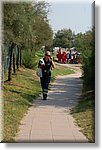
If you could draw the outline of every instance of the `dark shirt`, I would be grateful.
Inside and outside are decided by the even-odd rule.
[[[52,62],[49,58],[47,62],[44,57],[43,59],[45,64],[42,68],[42,72],[43,76],[51,76],[51,70]]]

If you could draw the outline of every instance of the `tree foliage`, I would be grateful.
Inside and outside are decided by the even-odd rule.
[[[15,43],[18,45],[29,48],[31,49],[32,47],[34,48],[38,46],[42,47],[45,43],[50,44],[50,43],[52,39],[52,34],[53,36],[52,30],[49,25],[47,18],[47,13],[48,11],[46,7],[47,7],[47,4],[44,2],[34,2],[33,4],[31,3],[4,3],[4,43]],[[46,33],[48,34],[45,34]]]
[[[85,87],[86,85],[89,89],[93,89],[94,91],[95,85],[95,30],[93,26],[92,30],[85,32],[87,33],[81,34],[77,34],[75,42],[76,44],[76,46],[79,50],[80,48],[80,51],[82,56],[82,60],[83,76]]]
[[[75,36],[71,29],[61,29],[63,30],[58,30],[56,34],[55,32],[54,43],[52,44],[56,47],[57,46],[59,47],[70,48],[74,46],[73,40],[74,42],[74,36]]]
[[[53,33],[51,28],[47,19],[47,14],[49,10],[48,8],[49,4],[43,1],[41,2],[35,2],[35,1],[32,3],[24,3],[26,2],[18,3],[13,3],[7,2],[9,3],[4,2],[3,4],[4,20],[4,36],[3,41],[4,45],[8,45],[9,46],[12,53],[10,58],[9,71],[7,72],[11,73],[7,76],[11,77],[9,79],[11,80],[12,67],[14,63],[13,63],[12,59],[13,60],[15,61],[15,57],[14,50],[12,50],[12,45],[18,46],[17,47],[19,56],[16,56],[20,59],[17,59],[17,68],[19,68],[19,66],[21,63],[21,56],[22,49],[24,52],[22,53],[26,53],[26,51],[29,51],[29,56],[32,56],[33,59],[35,55],[35,51],[40,50],[42,47],[43,46],[47,45],[48,46],[52,44],[52,39]],[[27,62],[29,61],[31,65],[30,68],[34,63],[28,60]],[[30,58],[31,57],[27,57],[26,60]],[[23,59],[25,63],[25,57]],[[15,67],[14,65],[14,69],[15,71]],[[14,55],[14,60],[13,58]]]

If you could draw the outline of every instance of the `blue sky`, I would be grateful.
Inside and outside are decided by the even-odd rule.
[[[84,2],[85,3],[78,2],[74,3],[68,2],[50,2],[50,11],[48,16],[49,22],[54,32],[63,28],[68,28],[69,30],[69,28],[76,33],[82,32],[83,33],[90,29],[92,26],[92,2],[90,3],[86,1],[86,3]]]

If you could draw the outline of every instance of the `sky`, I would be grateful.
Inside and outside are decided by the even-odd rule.
[[[59,2],[49,2],[50,4],[50,11],[48,15],[49,22],[54,32],[58,32],[57,31],[62,29],[64,28],[68,28],[68,29],[70,28],[73,32],[78,33],[82,32],[83,33],[84,33],[89,30],[92,26],[92,20],[93,16],[92,11],[92,0],[90,3],[86,1],[87,2],[82,3],[81,1],[79,2],[73,2],[75,3],[61,1]]]

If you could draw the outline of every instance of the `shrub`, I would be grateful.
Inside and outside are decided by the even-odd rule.
[[[25,67],[30,69],[34,69],[37,64],[35,62],[35,53],[32,53],[32,52],[28,50],[29,51],[23,51],[22,56],[22,63]]]

